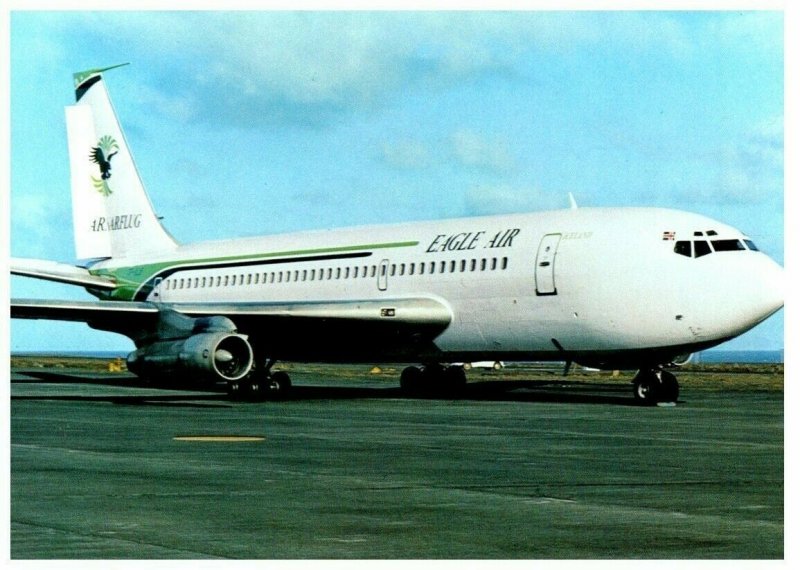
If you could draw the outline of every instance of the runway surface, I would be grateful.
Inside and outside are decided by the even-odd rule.
[[[317,370],[292,375],[297,389],[288,401],[255,404],[227,402],[222,395],[129,388],[127,375],[11,369],[11,558],[223,558],[314,559],[369,558],[388,559],[783,558],[783,392],[779,390],[718,391],[684,388],[678,407],[633,407],[630,386],[623,380],[605,383],[497,381],[488,373],[470,385],[466,399],[404,399],[391,381],[356,368],[354,373],[333,382]]]

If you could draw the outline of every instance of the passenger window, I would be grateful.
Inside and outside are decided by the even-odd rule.
[[[502,270],[506,270],[508,265],[508,259],[507,257],[503,257],[502,260],[502,264],[501,268]]]
[[[674,248],[674,252],[680,255],[686,256],[687,257],[691,257],[692,254],[691,249],[691,241],[676,241]]]
[[[463,272],[466,270],[466,260],[462,259],[460,263],[460,271]]]
[[[491,270],[496,270],[497,266],[497,260],[496,258],[492,258],[491,263]]]
[[[701,240],[696,240],[694,244],[695,257],[698,258],[707,255],[711,253],[711,249],[707,241]]]

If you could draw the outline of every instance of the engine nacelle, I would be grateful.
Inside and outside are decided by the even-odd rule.
[[[191,383],[195,381],[213,382],[222,381],[234,381],[242,378],[249,373],[253,364],[253,352],[246,336],[227,332],[207,332],[193,335],[185,339],[158,341],[138,349],[127,356],[128,369],[139,376],[148,377],[167,378],[176,382],[184,379],[176,376],[183,374],[191,374],[192,378],[185,378]]]

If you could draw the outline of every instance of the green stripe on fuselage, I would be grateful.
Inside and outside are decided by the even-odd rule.
[[[413,247],[418,245],[419,241],[385,243],[323,248],[318,248],[232,256],[176,260],[147,264],[90,270],[90,274],[113,278],[117,284],[117,288],[112,291],[100,294],[100,298],[127,301],[133,300],[139,289],[161,273],[167,270],[190,270],[193,266],[224,265],[230,264],[272,260],[276,258],[344,253],[382,249]]]

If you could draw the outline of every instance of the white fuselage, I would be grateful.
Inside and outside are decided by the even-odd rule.
[[[636,208],[604,209],[589,208],[528,214],[472,218],[279,235],[183,246],[161,257],[150,255],[145,259],[119,259],[94,265],[93,270],[121,268],[147,264],[151,273],[135,298],[168,304],[205,303],[348,301],[429,297],[444,303],[452,312],[451,324],[434,340],[438,350],[455,358],[501,357],[507,359],[553,358],[576,355],[591,363],[613,362],[611,355],[665,350],[674,355],[718,344],[751,328],[782,307],[782,268],[764,254],[752,249],[740,231],[705,217],[675,210]],[[691,243],[709,242],[710,254],[693,257]],[[737,239],[739,247],[728,247]]]

